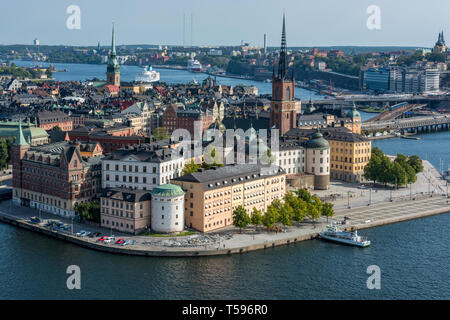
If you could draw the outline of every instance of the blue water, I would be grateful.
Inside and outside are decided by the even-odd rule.
[[[450,244],[447,237],[450,232],[450,214],[440,215],[371,229],[363,231],[372,241],[372,246],[364,249],[343,246],[317,240],[245,254],[219,257],[181,258],[159,258],[131,257],[97,252],[75,246],[7,225],[0,224],[0,283],[0,299],[224,299],[450,299],[450,273],[448,265],[450,258]],[[81,290],[67,290],[66,285],[66,268],[70,265],[78,265],[81,269]],[[378,265],[381,271],[381,290],[370,290],[366,288],[367,268],[371,265]]]
[[[54,72],[52,77],[59,81],[83,81],[87,79],[92,79],[96,77],[99,79],[105,79],[106,65],[53,63],[54,67],[58,70],[66,69],[66,72]],[[192,73],[185,70],[163,69],[155,68],[160,74],[160,79],[168,84],[185,83],[195,80],[200,83],[209,75],[202,73]],[[230,85],[234,86],[238,84],[257,86],[259,94],[272,94],[271,84],[259,81],[235,79],[233,78],[217,77],[217,83],[225,85]],[[121,81],[134,81],[139,73],[144,69],[136,66],[121,65]],[[295,88],[295,98],[306,100],[310,98],[314,99],[318,99],[322,97],[314,92],[300,88]],[[36,62],[14,60],[13,62],[20,66],[30,67],[36,65]],[[48,66],[48,63],[41,63],[42,68]]]

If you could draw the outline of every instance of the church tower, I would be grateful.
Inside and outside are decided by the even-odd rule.
[[[113,22],[112,31],[112,37],[111,52],[109,55],[108,59],[107,74],[106,72],[107,78],[107,84],[111,85],[120,86],[120,67],[117,58],[116,54],[115,41],[114,28],[114,24]]]
[[[15,140],[11,148],[11,158],[13,169],[13,177],[12,181],[13,189],[13,202],[16,204],[21,204],[22,193],[23,181],[23,177],[22,160],[25,155],[26,151],[29,151],[30,145],[26,141],[23,134],[21,122],[19,119],[19,126]]]
[[[281,46],[278,70],[277,76],[273,71],[272,84],[272,97],[270,119],[271,127],[274,127],[280,130],[280,136],[284,135],[289,130],[296,127],[296,113],[294,93],[295,85],[293,72],[290,80],[288,74],[286,41],[285,20],[285,15],[283,14],[282,36],[281,41]]]

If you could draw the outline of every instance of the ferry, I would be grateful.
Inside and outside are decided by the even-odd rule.
[[[151,66],[146,66],[143,72],[137,76],[136,80],[146,82],[156,82],[160,80],[160,73],[156,71],[153,71]]]
[[[369,246],[371,242],[365,237],[357,235],[357,231],[352,232],[340,231],[337,226],[328,226],[327,231],[319,233],[320,238],[327,240],[349,245],[361,247],[365,247]]]
[[[193,72],[202,72],[202,67],[201,63],[198,60],[194,59],[189,59],[187,65],[187,70]]]

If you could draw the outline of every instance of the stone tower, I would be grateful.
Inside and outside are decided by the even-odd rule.
[[[13,167],[13,177],[12,181],[13,187],[13,202],[17,204],[21,204],[23,179],[22,160],[25,155],[26,151],[29,150],[30,146],[26,141],[23,134],[21,122],[19,119],[19,127],[13,144],[11,147],[11,159]]]
[[[288,74],[286,41],[285,22],[285,17],[283,14],[282,37],[278,71],[277,76],[273,71],[272,84],[272,97],[270,119],[271,127],[274,127],[280,130],[280,136],[284,134],[291,129],[296,127],[296,114],[294,93],[295,87],[293,72],[290,80]]]
[[[109,55],[108,61],[107,72],[106,74],[107,78],[107,84],[111,85],[120,86],[120,67],[117,58],[115,45],[114,24],[113,22],[112,31],[112,38],[111,51]]]

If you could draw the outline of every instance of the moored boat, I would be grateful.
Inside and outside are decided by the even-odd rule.
[[[356,231],[349,232],[345,231],[341,231],[337,226],[328,226],[327,230],[323,232],[319,233],[320,238],[330,241],[336,242],[348,245],[356,246],[361,247],[365,247],[369,246],[371,242],[367,238],[363,236],[359,236]]]

